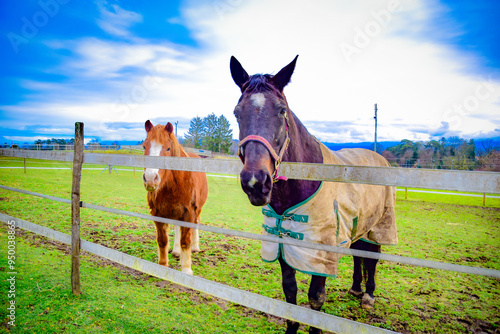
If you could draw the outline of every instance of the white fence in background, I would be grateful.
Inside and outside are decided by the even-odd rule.
[[[431,189],[500,194],[500,173],[440,170],[409,169],[389,167],[348,166],[294,163],[283,163],[279,173],[292,179],[299,179],[384,185]],[[214,296],[264,312],[327,330],[342,333],[386,333],[390,331],[322,313],[258,295],[193,276],[189,276],[177,271],[77,238],[83,249],[135,269]],[[79,193],[77,205],[84,208],[99,210],[132,216],[143,219],[153,220],[175,225],[198,228],[202,230],[258,240],[294,244],[304,247],[374,258],[421,266],[500,278],[500,271],[491,269],[472,267],[385,254],[366,252],[293,240],[284,240],[274,236],[266,236],[171,220],[97,206],[79,201]],[[196,171],[235,175],[240,173],[242,166],[239,160],[213,159],[198,159],[111,154],[85,153],[83,157],[83,163],[123,166]],[[0,156],[63,161],[74,161],[74,153],[55,151],[36,151],[0,149]],[[0,221],[16,220],[17,226],[71,245],[71,236],[0,213]],[[1,188],[28,194],[66,203],[73,201],[3,186]]]

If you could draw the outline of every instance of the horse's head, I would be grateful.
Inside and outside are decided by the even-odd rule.
[[[153,126],[153,125],[148,119],[145,123],[145,128],[147,133],[147,137],[143,143],[144,151],[144,155],[149,156],[179,156],[180,154],[178,147],[180,146],[173,132],[173,125],[169,122],[166,126],[160,125]],[[151,192],[156,190],[160,184],[161,180],[159,169],[151,168],[145,168],[143,179],[144,185],[147,191]]]
[[[244,165],[243,169],[240,175],[242,188],[253,205],[258,206],[266,205],[270,202],[273,183],[281,179],[277,176],[279,165],[289,142],[288,130],[289,114],[289,108],[283,90],[290,80],[298,55],[292,62],[279,71],[276,75],[260,74],[249,76],[235,57],[231,57],[230,67],[233,80],[240,87],[242,94],[234,111],[239,127],[239,155]]]

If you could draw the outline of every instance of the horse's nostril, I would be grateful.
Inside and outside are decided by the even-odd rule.
[[[269,174],[266,173],[264,176],[264,180],[262,183],[262,191],[264,194],[268,194],[271,191],[272,187],[272,180]]]
[[[157,183],[159,181],[159,177],[158,174],[156,174],[154,179],[154,183]]]
[[[144,173],[143,176],[143,182],[146,183],[146,178]]]

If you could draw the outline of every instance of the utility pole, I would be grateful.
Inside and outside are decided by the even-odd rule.
[[[376,102],[374,106],[375,114],[374,118],[375,120],[375,134],[374,147],[374,151],[377,152],[377,114],[378,108],[377,110],[377,105]]]
[[[178,121],[176,121],[175,124],[175,135],[177,138],[177,129]]]

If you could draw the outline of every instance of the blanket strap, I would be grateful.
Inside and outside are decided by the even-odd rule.
[[[283,236],[287,236],[291,238],[299,240],[303,240],[304,236],[304,234],[291,231],[280,227],[281,228],[275,227],[271,227],[265,224],[261,225],[267,233],[279,236],[281,239]]]
[[[292,220],[297,222],[306,223],[308,222],[308,218],[310,218],[306,215],[301,215],[293,214],[279,215],[270,210],[262,208],[262,212],[263,214],[268,217],[277,219],[282,220]]]

